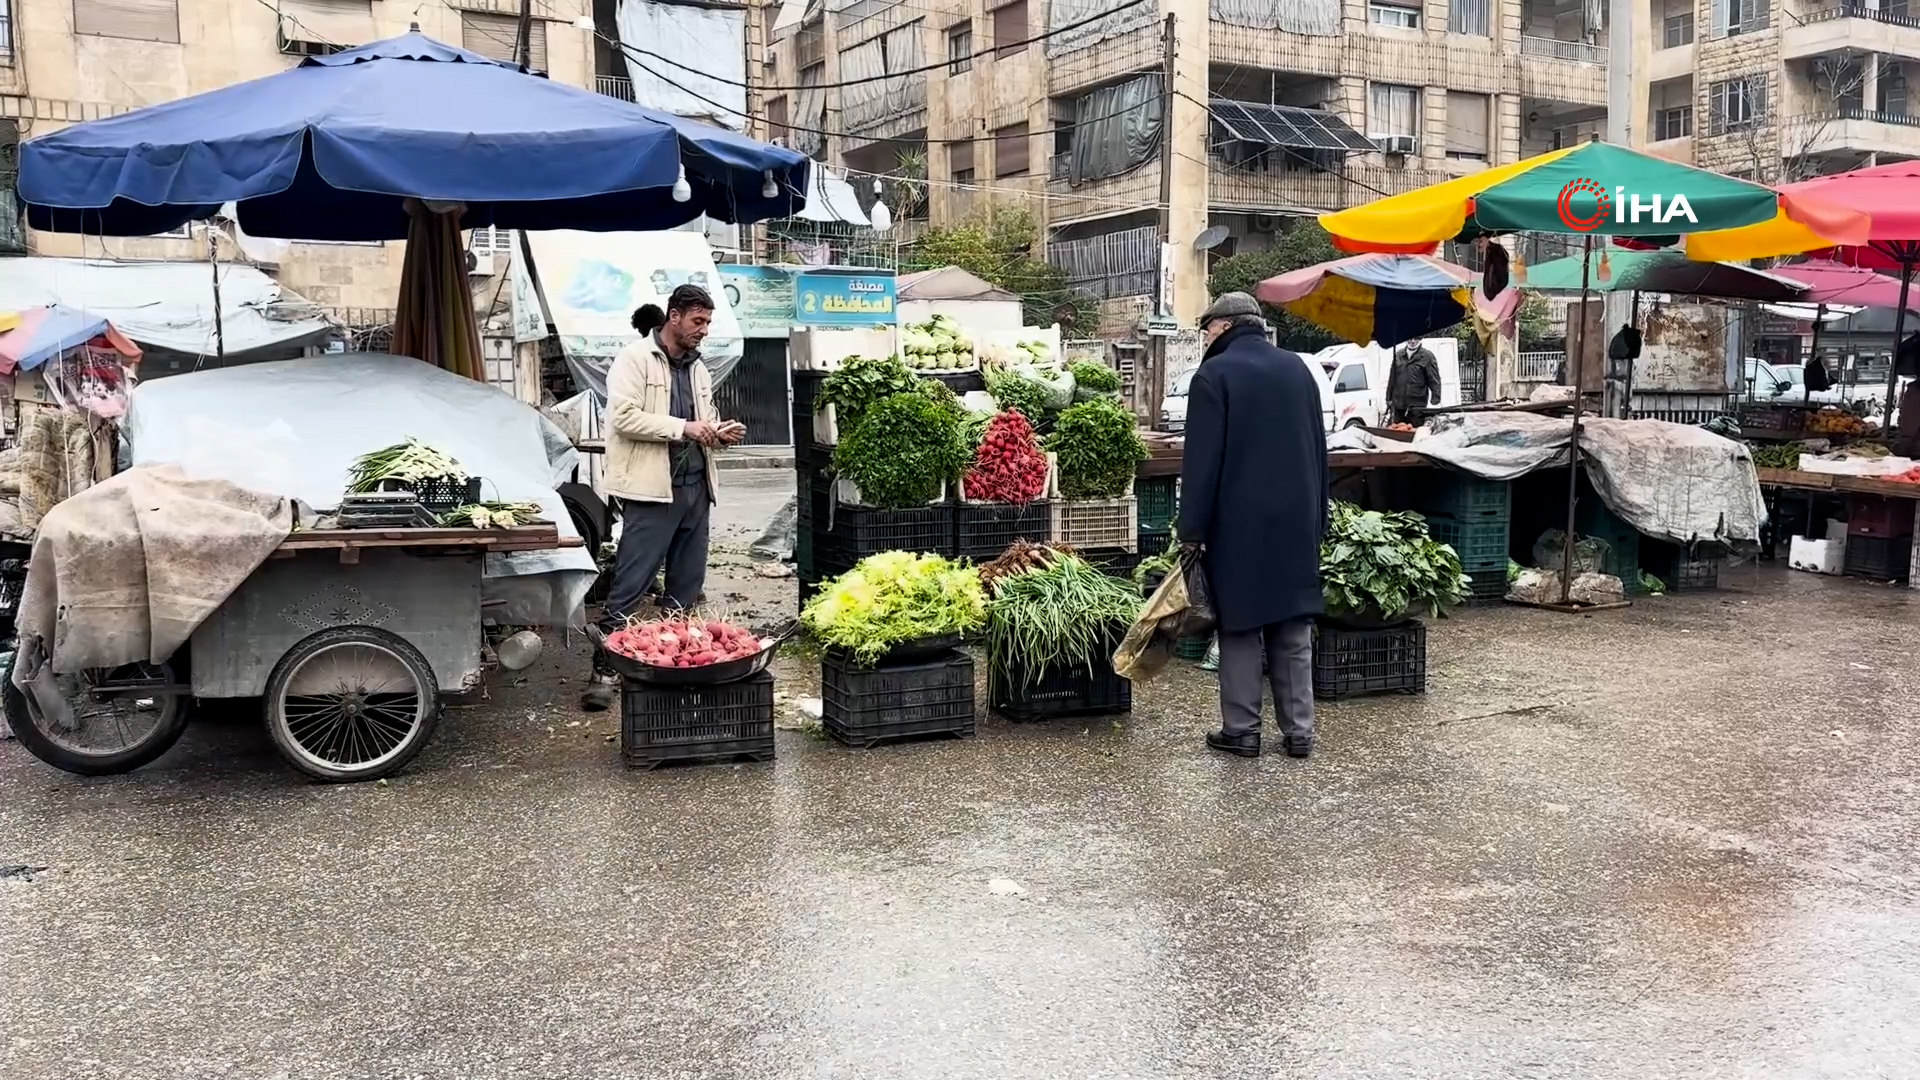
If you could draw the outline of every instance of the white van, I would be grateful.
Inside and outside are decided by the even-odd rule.
[[[1386,389],[1392,363],[1392,350],[1370,343],[1366,347],[1349,344],[1331,346],[1310,357],[1326,375],[1333,398],[1333,423],[1330,431],[1359,426],[1382,427],[1388,415]],[[1434,355],[1442,378],[1441,400],[1433,407],[1461,404],[1461,395],[1458,342],[1452,338],[1427,338],[1420,343]]]
[[[1176,434],[1185,432],[1188,396],[1192,380],[1199,367],[1195,366],[1176,375],[1163,400],[1160,430]],[[1330,383],[1324,376],[1318,364],[1312,358],[1302,356],[1303,360],[1319,386],[1324,430],[1334,432],[1334,398]]]

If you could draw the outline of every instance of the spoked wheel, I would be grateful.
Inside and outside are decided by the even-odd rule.
[[[266,686],[265,709],[269,734],[286,761],[308,775],[330,782],[364,781],[386,776],[405,766],[429,741],[441,711],[437,683],[428,662],[412,645],[389,631],[368,627],[341,627],[316,633],[294,646],[275,667]]]
[[[19,741],[38,758],[62,770],[81,775],[96,776],[128,772],[156,760],[176,743],[186,726],[191,698],[189,689],[176,681],[173,665],[144,663],[55,676],[71,716],[61,719],[45,716],[32,696],[13,684],[13,669],[18,660],[17,652],[0,679],[0,697],[4,702],[7,720]]]

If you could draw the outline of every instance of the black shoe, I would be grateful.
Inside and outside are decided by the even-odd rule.
[[[1286,754],[1290,757],[1303,759],[1311,756],[1314,739],[1312,735],[1304,736],[1284,736],[1283,741]]]
[[[582,695],[581,705],[584,710],[590,712],[608,711],[618,699],[619,687],[616,681],[610,680],[596,673],[590,680]]]
[[[1212,749],[1244,757],[1258,757],[1261,752],[1261,735],[1257,732],[1238,735],[1229,735],[1222,731],[1213,731],[1206,734],[1206,744]]]

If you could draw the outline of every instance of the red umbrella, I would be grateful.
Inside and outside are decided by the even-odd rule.
[[[1869,307],[1896,308],[1900,303],[1900,282],[1896,279],[1869,269],[1827,260],[1817,260],[1771,268],[1770,273],[1805,285],[1809,289],[1802,302]]]

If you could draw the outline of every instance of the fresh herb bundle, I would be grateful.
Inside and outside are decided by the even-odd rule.
[[[972,568],[934,556],[892,551],[869,556],[840,578],[824,583],[819,593],[802,609],[802,624],[825,645],[850,651],[858,662],[871,664],[891,647],[910,641],[977,630],[986,619],[987,601],[978,575]]]
[[[1135,586],[1144,592],[1147,581],[1156,573],[1164,575],[1174,573],[1179,566],[1179,555],[1180,543],[1177,534],[1170,538],[1167,548],[1162,552],[1143,559],[1133,572],[1132,577]]]
[[[536,504],[521,502],[484,502],[461,506],[439,517],[438,524],[443,527],[512,528],[537,520],[539,508]]]
[[[1124,494],[1133,478],[1137,464],[1149,455],[1136,429],[1133,415],[1114,400],[1099,399],[1074,405],[1059,414],[1046,447],[1058,455],[1060,492],[1066,498],[1111,498]]]
[[[942,405],[923,393],[909,392],[890,396],[870,406],[862,423],[843,435],[834,453],[834,470],[858,486],[863,502],[886,509],[907,509],[926,505],[938,499],[943,483],[956,481],[970,456],[961,431],[959,411]]]
[[[1088,360],[1078,360],[1068,364],[1067,369],[1075,379],[1076,399],[1087,400],[1098,396],[1117,395],[1122,387],[1118,373],[1104,364]]]
[[[1420,608],[1436,616],[1467,599],[1470,583],[1453,548],[1431,539],[1424,519],[1418,513],[1365,511],[1349,503],[1334,500],[1329,506],[1329,527],[1320,552],[1322,587],[1329,615],[1375,615],[1390,620],[1409,616]]]
[[[1047,389],[1039,384],[1016,373],[989,373],[986,377],[987,390],[999,411],[1017,410],[1022,413],[1034,427],[1038,428],[1046,416]]]
[[[358,458],[350,465],[348,490],[351,494],[375,491],[382,482],[390,480],[411,483],[432,479],[446,479],[457,483],[466,482],[468,474],[455,458],[410,436],[405,442],[368,453]]]
[[[879,358],[850,356],[822,382],[818,401],[820,406],[834,405],[836,422],[842,439],[858,428],[867,411],[876,403],[892,395],[919,390],[923,382],[904,364],[893,356]]]
[[[1137,591],[1121,580],[1107,576],[1077,556],[1062,553],[1054,556],[1047,566],[997,578],[988,608],[986,643],[991,666],[1011,679],[1018,674],[1022,688],[1035,684],[1047,674],[1076,665],[1092,668],[1094,658],[1106,645],[1114,629],[1128,627],[1138,615],[1143,601]]]

